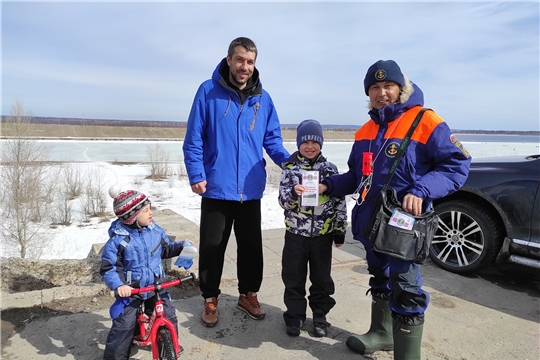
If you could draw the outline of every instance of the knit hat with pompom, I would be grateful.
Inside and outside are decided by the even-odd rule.
[[[150,200],[144,194],[134,190],[121,191],[121,188],[117,185],[113,185],[109,190],[110,197],[114,199],[113,204],[113,210],[122,223],[129,225],[134,223],[143,207],[150,203]]]

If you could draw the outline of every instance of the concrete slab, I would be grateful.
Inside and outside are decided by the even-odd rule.
[[[185,350],[180,358],[197,360],[255,358],[260,360],[293,359],[370,359],[387,360],[393,358],[393,352],[380,352],[364,357],[348,350],[344,342],[352,334],[365,332],[369,328],[371,297],[365,296],[369,277],[362,247],[348,236],[342,248],[333,250],[332,274],[336,287],[335,299],[337,303],[327,317],[331,325],[328,337],[315,339],[312,334],[311,312],[307,312],[308,320],[304,325],[300,336],[293,338],[286,335],[282,316],[285,309],[283,302],[283,285],[280,274],[281,264],[280,257],[284,229],[264,231],[265,268],[263,284],[259,294],[259,299],[267,314],[265,320],[255,321],[236,308],[238,293],[237,287],[234,238],[230,239],[222,280],[222,294],[219,300],[219,322],[215,328],[206,328],[201,324],[202,300],[200,296],[173,300],[177,310],[180,341]],[[524,359],[531,360],[540,358],[540,275],[532,273],[527,276],[491,269],[474,276],[461,276],[447,272],[428,262],[422,270],[425,289],[431,293],[431,303],[426,313],[421,360],[493,360]],[[93,360],[102,358],[105,341],[111,323],[107,308],[99,311],[72,314],[65,313],[47,320],[29,322],[5,343],[2,358],[13,360],[27,359],[44,360]],[[167,214],[163,217],[156,215],[156,220],[172,234],[187,221],[178,215]],[[139,349],[130,359],[151,360],[149,349]],[[198,234],[186,235],[198,241]]]

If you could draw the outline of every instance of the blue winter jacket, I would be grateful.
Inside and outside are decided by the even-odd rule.
[[[108,231],[110,237],[103,250],[100,272],[106,284],[111,290],[115,290],[120,286],[126,284],[136,288],[152,285],[156,279],[164,282],[165,274],[162,264],[162,259],[178,256],[184,247],[184,241],[171,242],[162,228],[152,221],[149,226],[138,229],[128,227],[117,219],[111,225]]]
[[[256,83],[253,91],[242,105],[237,91],[227,85],[220,73],[220,67],[227,66],[226,59],[223,59],[213,73],[212,78],[202,83],[197,92],[190,113],[183,148],[185,165],[191,185],[207,180],[206,192],[200,195],[207,198],[240,201],[261,199],[266,185],[266,162],[263,155],[263,147],[272,160],[279,166],[289,157],[289,153],[283,146],[279,119],[270,95],[263,89],[258,76],[258,69],[254,71],[253,77]]]
[[[386,106],[379,110],[373,109],[369,112],[372,118],[355,133],[355,140],[348,161],[349,171],[343,174],[331,176],[324,181],[328,187],[327,194],[334,196],[342,196],[354,193],[364,179],[362,174],[363,152],[373,152],[373,175],[372,184],[363,203],[358,200],[352,211],[351,219],[353,238],[360,240],[365,237],[366,226],[369,222],[377,197],[383,186],[398,149],[416,115],[424,105],[423,92],[413,83],[414,91],[405,103],[397,103]],[[423,199],[423,212],[431,207],[432,200],[443,197],[458,190],[464,183],[468,175],[471,157],[444,121],[432,111],[428,110],[424,114],[410,141],[405,153],[396,169],[388,187],[396,189],[400,202],[408,192]]]

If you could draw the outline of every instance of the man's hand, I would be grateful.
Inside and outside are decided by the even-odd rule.
[[[131,293],[132,288],[128,285],[121,285],[116,289],[119,297],[128,297],[132,294]]]
[[[205,179],[204,181],[196,183],[192,185],[191,184],[192,192],[193,192],[197,194],[201,194],[206,192],[206,188],[207,182]]]
[[[322,194],[328,190],[328,189],[327,185],[326,185],[322,183],[320,183],[319,186],[319,194]]]
[[[407,212],[413,215],[414,216],[418,216],[421,214],[422,210],[422,205],[423,201],[422,198],[416,196],[410,193],[408,193],[404,198],[402,204],[402,208]]]

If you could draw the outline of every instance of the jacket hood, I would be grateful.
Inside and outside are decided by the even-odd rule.
[[[259,71],[255,66],[252,77],[249,79],[245,88],[241,90],[232,87],[228,81],[229,67],[226,58],[223,58],[214,71],[212,75],[212,79],[220,84],[224,87],[234,92],[250,92],[250,95],[262,95],[262,84],[259,77]]]
[[[129,226],[124,224],[118,219],[116,219],[116,220],[112,222],[108,230],[108,234],[111,239],[114,235],[119,235],[126,236],[130,235],[136,232],[138,232],[138,229]],[[147,227],[149,229],[153,229],[155,226],[155,224],[153,220],[152,221]]]
[[[409,81],[411,88],[404,88],[403,93],[400,97],[400,102],[388,105],[379,110],[377,110],[371,107],[370,111],[368,113],[377,125],[387,124],[396,119],[409,109],[416,106],[424,106],[424,98],[422,90],[415,84],[411,81]]]

